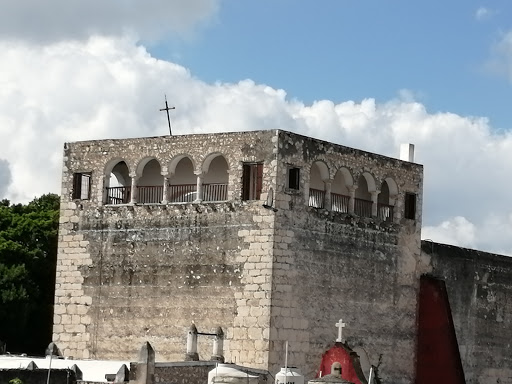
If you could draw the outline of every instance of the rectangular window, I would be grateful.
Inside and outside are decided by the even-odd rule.
[[[75,199],[87,200],[90,199],[91,179],[91,173],[73,173],[73,185],[72,198]]]
[[[415,220],[416,218],[416,194],[412,193],[406,193],[405,196],[405,209],[404,216],[406,219],[410,219]]]
[[[262,188],[263,168],[263,163],[244,163],[243,166],[242,191],[242,200],[259,200],[261,195]]]
[[[300,188],[300,168],[291,167],[289,168],[288,169],[288,183],[287,187],[290,189],[295,190],[299,190]]]

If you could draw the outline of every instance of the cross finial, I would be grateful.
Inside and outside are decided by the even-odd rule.
[[[166,111],[167,115],[169,129],[170,135],[172,135],[171,126],[170,118],[169,114],[169,110],[174,110],[175,108],[176,107],[171,107],[169,108],[167,100],[165,94],[165,108],[159,110],[162,111]]]
[[[336,342],[343,342],[344,340],[342,337],[342,330],[346,325],[346,323],[343,323],[342,319],[340,319],[338,323],[335,324],[336,327],[338,327],[338,337],[336,340]]]

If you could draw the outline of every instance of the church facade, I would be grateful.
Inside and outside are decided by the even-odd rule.
[[[133,360],[139,346],[148,340],[158,352],[157,360],[173,361],[184,360],[186,335],[193,323],[199,332],[199,358],[209,360],[211,353],[211,337],[201,333],[215,333],[220,326],[224,333],[224,360],[276,373],[283,364],[287,341],[289,366],[300,367],[306,378],[314,378],[324,352],[333,344],[334,325],[341,317],[347,326],[342,333],[350,347],[364,351],[382,383],[414,383],[417,369],[420,280],[425,273],[432,273],[434,256],[422,251],[421,236],[423,166],[279,130],[90,141],[65,144],[53,339],[66,357]]]

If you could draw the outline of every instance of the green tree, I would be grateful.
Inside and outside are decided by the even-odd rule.
[[[59,197],[54,194],[47,194],[35,199],[27,205],[17,204],[11,205],[8,200],[0,200],[0,340],[7,342],[8,351],[42,354],[46,346],[51,340],[51,330],[53,319],[53,304],[57,247],[59,208]]]

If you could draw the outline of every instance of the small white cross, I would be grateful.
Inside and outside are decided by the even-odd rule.
[[[336,342],[343,342],[342,334],[342,330],[346,325],[346,323],[343,323],[342,319],[340,319],[338,323],[335,324],[336,327],[338,327],[338,337],[336,340]]]

